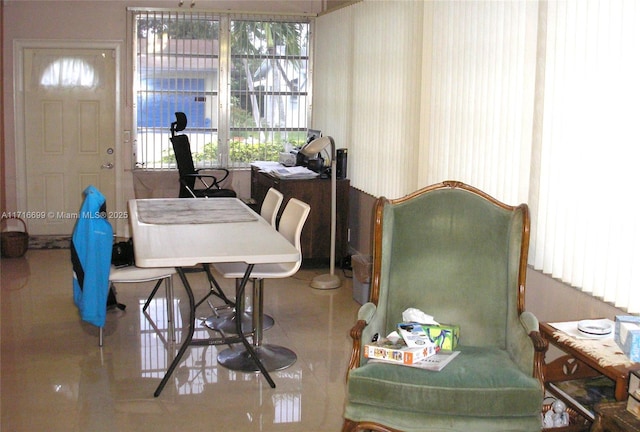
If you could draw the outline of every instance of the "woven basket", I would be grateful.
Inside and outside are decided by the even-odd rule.
[[[592,423],[577,412],[577,411],[570,407],[567,407],[567,411],[569,414],[569,425],[561,427],[551,428],[543,428],[543,432],[578,432],[589,431],[591,424]],[[543,404],[542,416],[543,415],[552,408],[552,404]]]
[[[15,217],[13,218],[4,218],[2,219],[15,219],[21,222],[23,227],[23,231],[3,231],[1,234],[1,256],[7,258],[15,258],[22,257],[26,252],[28,248],[29,237],[24,220],[20,218]]]

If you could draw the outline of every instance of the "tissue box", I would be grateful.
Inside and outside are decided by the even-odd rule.
[[[616,316],[615,321],[615,340],[625,354],[629,357],[631,361],[640,362],[640,317],[636,316]]]
[[[364,344],[364,357],[372,359],[377,359],[395,363],[399,363],[411,365],[433,355],[438,351],[434,345],[430,344],[428,346],[416,347],[409,347],[405,345],[394,344],[389,341],[382,341],[384,342],[373,344]]]
[[[424,337],[441,349],[449,351],[455,349],[459,341],[460,335],[460,329],[459,325],[446,325],[448,324],[431,325],[411,323],[400,323],[398,326],[398,333],[404,338],[415,338],[419,333],[419,336]],[[415,329],[416,324],[421,327],[421,331]],[[407,345],[410,345],[409,341],[407,341]]]

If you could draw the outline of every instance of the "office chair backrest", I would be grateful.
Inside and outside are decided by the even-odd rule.
[[[270,188],[267,193],[263,201],[260,214],[266,220],[276,229],[276,221],[277,215],[284,198],[283,194],[274,188]]]
[[[196,177],[190,176],[191,174],[195,174],[196,170],[190,148],[190,144],[188,136],[184,134],[176,135],[176,132],[183,131],[187,125],[187,118],[184,112],[176,112],[176,122],[171,123],[171,137],[170,139],[172,144],[181,182],[179,197],[183,198],[192,196],[188,191],[194,189],[195,185]]]
[[[196,173],[191,152],[189,139],[187,135],[182,134],[171,137],[171,140],[173,147],[179,174],[182,177],[188,174],[192,174]],[[195,185],[195,176],[192,181]],[[191,185],[192,189],[193,185]]]
[[[279,225],[278,231],[292,244],[301,252],[301,243],[300,239],[302,230],[311,209],[309,205],[295,198],[291,198],[288,202],[282,214]]]

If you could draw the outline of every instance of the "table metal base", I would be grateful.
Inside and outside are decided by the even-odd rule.
[[[253,347],[254,351],[266,370],[270,372],[284,369],[294,364],[297,359],[297,355],[288,348],[276,345],[266,344]],[[217,358],[220,365],[232,370],[246,372],[257,372],[260,370],[256,363],[246,349],[239,349],[229,348],[219,353]]]
[[[229,313],[231,314],[216,316],[214,315],[209,317],[204,321],[204,325],[213,330],[222,332],[224,334],[237,334],[236,325],[236,316],[235,312]],[[244,311],[242,318],[242,330],[243,334],[250,334],[254,332],[251,312]],[[270,316],[265,314],[263,317],[263,330],[268,330],[274,326],[274,319]]]
[[[241,334],[237,334],[240,329],[240,323],[237,323],[237,327],[236,336],[228,338],[209,339],[211,338],[194,340],[195,324],[195,301],[191,287],[182,268],[176,267],[179,276],[182,281],[189,300],[189,309],[188,330],[182,343],[156,390],[154,393],[155,398],[159,396],[170,379],[171,376],[179,364],[188,347],[192,345],[204,346],[237,343],[242,342],[248,355],[254,354],[256,358],[255,364],[271,388],[276,388],[275,383],[262,363],[259,357],[255,353],[257,347],[253,347],[248,341],[245,335]],[[249,264],[242,280],[237,287],[237,299],[243,299],[244,289],[254,266],[253,264]],[[241,300],[236,302],[236,307],[244,311],[244,302]]]

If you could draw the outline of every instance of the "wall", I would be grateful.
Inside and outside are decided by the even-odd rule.
[[[14,81],[14,40],[53,41],[115,41],[122,46],[121,76],[122,114],[120,121],[122,132],[132,129],[132,111],[127,93],[131,65],[127,59],[128,41],[127,37],[128,7],[167,8],[178,8],[179,1],[121,0],[67,0],[63,1],[53,0],[2,0],[2,70],[0,76],[2,80],[2,119],[5,125],[2,129],[2,183],[2,205],[2,209],[17,210],[18,198],[15,141],[14,95],[13,91]],[[294,1],[278,0],[247,0],[243,1],[223,0],[196,0],[193,10],[213,10],[279,13],[318,14],[339,7],[351,0],[298,0]],[[125,169],[126,159],[115,165],[121,171],[119,188],[122,192],[120,198],[124,201],[134,196],[131,170]],[[241,172],[234,176],[234,187],[238,188],[239,196],[246,197],[250,194],[249,172]],[[131,153],[124,143],[119,151],[122,156]],[[183,8],[188,9],[191,1],[185,0]]]

